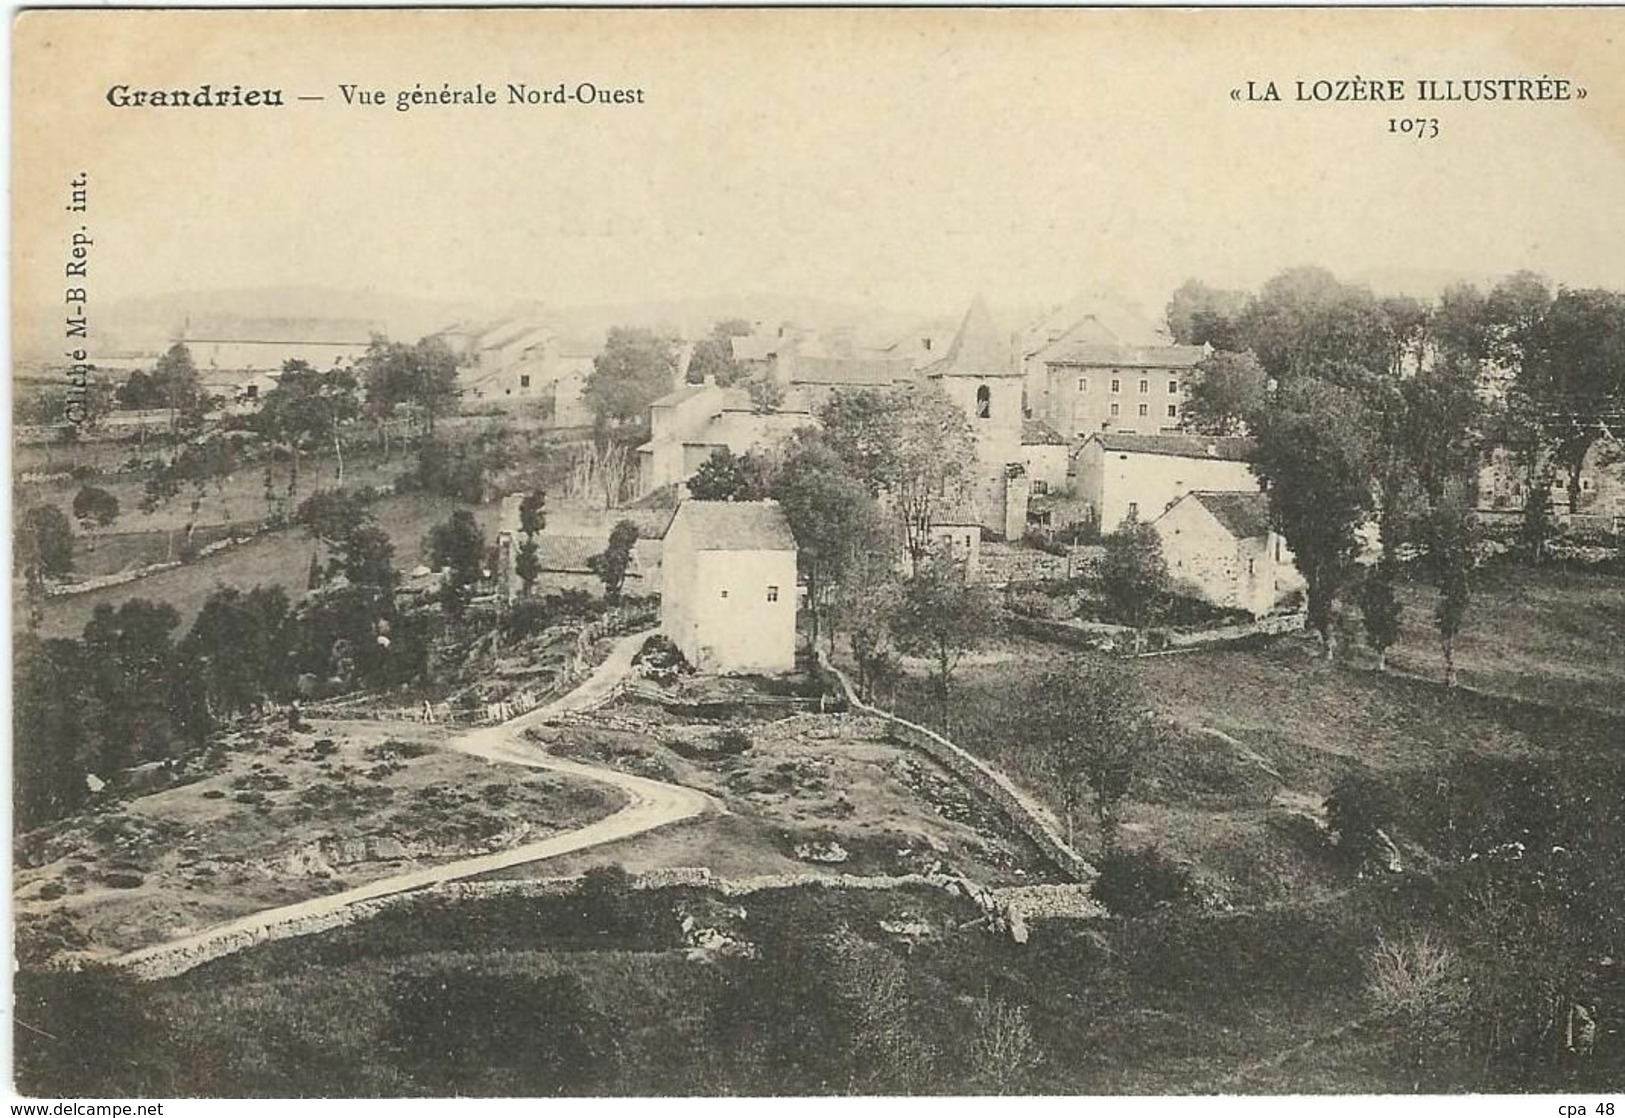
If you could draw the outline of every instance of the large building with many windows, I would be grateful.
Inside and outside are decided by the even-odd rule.
[[[1183,410],[1196,365],[1208,355],[1207,347],[1172,345],[1134,346],[1083,338],[1064,337],[1027,358],[1030,407],[1034,414],[1068,437],[1083,438],[1102,432],[1143,435],[1171,433],[1181,429]],[[1042,386],[1035,394],[1032,385],[1036,382]]]

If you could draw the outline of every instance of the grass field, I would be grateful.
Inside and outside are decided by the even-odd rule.
[[[1625,715],[1625,577],[1570,568],[1501,564],[1482,567],[1464,630],[1457,642],[1456,659],[1463,685],[1558,706],[1590,708]],[[1443,659],[1433,621],[1436,594],[1431,588],[1411,583],[1401,587],[1405,609],[1401,641],[1390,653],[1390,661],[1397,669],[1436,678],[1443,677]]]
[[[41,632],[49,636],[78,636],[99,603],[116,604],[137,597],[169,602],[180,613],[183,632],[209,595],[217,586],[235,586],[246,589],[258,585],[282,585],[295,600],[305,592],[309,560],[317,545],[298,527],[271,533],[197,561],[129,583],[50,600],[45,607]],[[465,506],[453,500],[424,494],[406,494],[382,499],[373,508],[378,521],[392,536],[396,566],[408,569],[423,561],[422,542],[431,527]],[[494,539],[500,507],[495,504],[472,508],[489,541]],[[163,537],[151,536],[154,547]]]
[[[1161,746],[1145,760],[1124,816],[1125,840],[1136,845],[1157,844],[1194,863],[1213,893],[1234,904],[1276,903],[1337,888],[1309,822],[1340,777],[1374,773],[1404,788],[1423,789],[1443,771],[1468,759],[1617,756],[1624,735],[1613,714],[1625,700],[1625,655],[1621,655],[1620,589],[1607,579],[1555,570],[1514,573],[1481,589],[1458,653],[1465,681],[1513,697],[1505,701],[1355,664],[1322,662],[1308,638],[1289,637],[1261,647],[1235,647],[1117,662],[1137,682],[1165,728]],[[1054,646],[1012,637],[968,660],[957,674],[950,721],[954,740],[997,764],[1058,811],[1055,789],[1021,728],[1022,694],[1030,679],[1070,653]],[[934,725],[941,720],[921,664],[915,666],[900,695],[902,710]],[[1425,668],[1428,643],[1420,606],[1411,608],[1412,623],[1394,659],[1400,668]],[[1098,839],[1086,825],[1078,842],[1085,853],[1098,853]],[[1547,704],[1564,695],[1577,696],[1572,710]],[[1427,591],[1408,586],[1413,601]]]

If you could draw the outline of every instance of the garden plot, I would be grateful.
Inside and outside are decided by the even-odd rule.
[[[695,721],[643,701],[622,701],[606,710],[531,731],[534,740],[556,754],[701,789],[721,799],[730,814],[648,842],[619,843],[610,853],[630,868],[645,869],[665,865],[705,865],[720,873],[814,873],[879,874],[958,872],[991,884],[1041,878],[1049,869],[1029,844],[990,804],[925,756],[890,739],[882,720],[847,714],[800,713],[772,720]]]
[[[20,943],[33,953],[101,957],[193,932],[222,920],[346,888],[411,868],[494,851],[566,831],[609,814],[622,804],[620,793],[594,782],[490,763],[445,750],[446,730],[409,724],[317,722],[310,732],[294,734],[259,727],[229,736],[192,763],[146,774],[154,785],[180,782],[124,801],[111,801],[20,839],[15,884]]]

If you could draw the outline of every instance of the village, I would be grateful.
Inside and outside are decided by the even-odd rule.
[[[1567,1001],[1522,1019],[1481,1019],[1407,983],[1447,970],[1458,989],[1507,981],[1499,958],[1560,903],[1566,937],[1620,887],[1602,879],[1560,899],[1531,886],[1534,856],[1503,861],[1509,842],[1604,858],[1616,799],[1625,468],[1625,300],[1520,274],[1432,299],[1377,294],[1316,267],[1283,271],[1255,293],[1189,281],[1153,317],[1109,294],[1079,296],[1008,327],[980,294],[941,317],[881,332],[747,317],[572,331],[541,306],[446,324],[408,342],[363,319],[187,315],[148,344],[93,354],[87,417],[62,418],[58,370],[19,367],[16,601],[19,952],[40,1013],[79,983],[168,1018],[163,1042],[205,1053],[172,1093],[1105,1092],[1487,1089],[1545,1075],[1589,1083],[1605,1052],[1618,1058],[1620,978],[1606,920],[1594,921],[1584,945],[1518,979],[1535,985],[1566,966]],[[573,1023],[521,1044],[531,1055],[487,1066],[471,1038],[463,1056],[403,1061],[338,1057],[314,1073],[305,1046],[246,1059],[236,1037],[287,1020],[307,967],[329,976],[332,991],[405,982],[392,951],[425,956],[523,947],[539,971],[481,971],[473,1001],[388,988],[365,1018],[300,1025],[334,1053],[439,1051],[453,1033],[511,1040],[541,1013]],[[1490,879],[1517,896],[1490,941],[1466,934]],[[793,1023],[828,1003],[852,1016],[822,1024],[844,1038],[813,1056]],[[1340,1038],[1298,1063],[1271,1060],[1303,1029]],[[1418,1055],[1413,1034],[1448,1012],[1457,1039]],[[230,990],[229,1018],[207,1020],[187,992]],[[1312,1021],[1283,1010],[1304,989],[1328,992]],[[108,1057],[114,1087],[156,1064]],[[609,959],[638,960],[631,985],[607,983]],[[703,1009],[660,1016],[648,1002],[678,996]],[[1138,1038],[1174,1046],[1172,1063],[1136,1054]]]

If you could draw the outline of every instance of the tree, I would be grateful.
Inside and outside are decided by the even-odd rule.
[[[281,691],[286,686],[291,645],[288,627],[291,613],[286,593],[279,587],[257,587],[245,594],[235,587],[221,587],[210,593],[177,651],[191,685],[200,688],[211,713],[216,716],[246,713],[261,709],[267,695]]]
[[[764,459],[752,452],[736,456],[727,446],[717,448],[686,483],[691,499],[705,501],[758,501],[766,496],[770,481],[768,465]]]
[[[858,674],[857,685],[861,694],[874,701],[895,682],[895,659],[890,648],[891,620],[899,594],[898,580],[890,558],[884,552],[858,552],[833,586],[830,630],[844,628]]]
[[[470,510],[456,510],[451,517],[432,528],[427,543],[427,550],[434,569],[448,571],[448,582],[459,587],[468,587],[480,579],[486,552],[485,536]]]
[[[394,544],[388,532],[369,519],[359,524],[340,541],[337,565],[340,571],[352,585],[372,588],[387,596],[398,580],[399,573],[393,564]]]
[[[71,641],[46,641],[27,631],[17,636],[14,648],[13,719],[15,807],[19,826],[26,830],[59,818],[78,808],[87,797],[84,709],[77,693],[79,644]]]
[[[1176,290],[1166,308],[1166,320],[1173,339],[1177,344],[1197,346],[1208,344],[1219,350],[1238,349],[1237,321],[1248,304],[1249,298],[1245,292],[1212,288],[1194,279],[1189,279]]]
[[[810,646],[816,648],[823,618],[839,581],[869,555],[890,558],[880,511],[862,482],[854,476],[843,460],[815,434],[794,439],[767,491],[782,508],[796,540],[799,566],[807,591]]]
[[[898,519],[906,553],[912,567],[921,564],[930,548],[937,516],[961,497],[976,456],[970,427],[963,411],[937,385],[930,384],[836,395],[821,412],[825,440],[873,495],[885,494]]]
[[[615,327],[610,330],[603,350],[594,360],[593,370],[586,379],[582,397],[602,426],[631,424],[642,425],[647,419],[648,408],[654,400],[672,391],[676,380],[677,361],[672,340],[645,328]]]
[[[80,489],[73,501],[73,515],[87,533],[92,527],[109,528],[120,516],[119,500],[107,490],[92,486],[85,486]]]
[[[1528,488],[1519,528],[1519,539],[1532,561],[1538,564],[1544,559],[1547,546],[1556,532],[1551,496],[1551,480],[1545,477],[1540,477]]]
[[[606,600],[614,604],[620,600],[623,586],[631,564],[633,551],[639,534],[636,524],[628,520],[622,520],[613,525],[605,551],[588,559],[589,568],[597,574],[604,586]]]
[[[1378,654],[1378,671],[1385,670],[1388,649],[1398,640],[1403,609],[1395,591],[1395,573],[1398,563],[1386,552],[1366,577],[1361,589],[1360,605],[1367,642]]]
[[[1265,283],[1259,294],[1239,317],[1240,344],[1233,348],[1253,350],[1267,375],[1283,385],[1307,375],[1350,387],[1362,387],[1371,380],[1389,375],[1394,348],[1392,327],[1383,308],[1367,288],[1343,284],[1323,268],[1305,267],[1286,270]]]
[[[1454,653],[1455,640],[1462,629],[1471,598],[1473,569],[1476,563],[1478,532],[1476,521],[1459,494],[1451,494],[1433,509],[1429,517],[1425,568],[1429,577],[1439,592],[1435,619],[1445,663],[1445,683],[1453,688],[1457,681]]]
[[[521,580],[523,596],[528,597],[532,594],[535,583],[541,571],[541,564],[538,546],[533,538],[527,537],[517,550],[515,557],[515,575]]]
[[[344,473],[342,429],[360,417],[359,382],[354,372],[341,369],[318,371],[305,361],[294,359],[284,362],[278,383],[265,394],[253,421],[255,427],[268,438],[277,440],[287,447],[292,457],[289,491],[290,498],[297,492],[299,454],[303,443],[319,440],[329,440],[335,452],[337,470],[336,485],[342,488]]]
[[[1248,421],[1265,403],[1267,377],[1262,367],[1250,352],[1234,353],[1220,351],[1197,363],[1197,377],[1191,384],[1189,398],[1183,410],[1185,425],[1201,433],[1223,436],[1240,435],[1247,427]]]
[[[749,335],[752,331],[751,324],[743,319],[727,319],[715,324],[710,335],[696,342],[687,368],[687,380],[691,383],[700,383],[711,378],[719,387],[729,387],[744,377],[744,371],[732,354],[732,338]]]
[[[934,666],[934,682],[940,705],[942,724],[946,732],[949,725],[949,701],[952,676],[964,654],[992,635],[997,629],[997,605],[987,590],[968,581],[964,564],[939,554],[919,563],[904,584],[889,625],[899,648],[906,653],[930,658]]]
[[[176,692],[190,688],[190,681],[175,669],[175,652],[172,636],[180,621],[177,612],[168,604],[137,598],[124,601],[116,608],[106,603],[97,606],[83,632],[86,673],[84,692],[96,705],[96,725],[100,741],[97,770],[108,779],[130,764],[167,757],[178,728]]]
[[[27,509],[19,520],[14,548],[14,563],[31,585],[43,584],[45,579],[61,579],[72,573],[74,545],[72,527],[67,515],[56,505],[42,505]]]
[[[521,500],[519,508],[520,530],[525,538],[517,550],[514,566],[515,574],[521,581],[524,596],[529,597],[541,570],[539,551],[535,536],[546,527],[546,493],[538,488],[526,494]]]
[[[1041,675],[1022,698],[1021,735],[1039,754],[1041,768],[1053,780],[1061,801],[1069,846],[1075,841],[1074,819],[1086,789],[1092,797],[1104,847],[1111,848],[1116,844],[1120,806],[1131,786],[1136,768],[1154,740],[1154,729],[1146,713],[1146,702],[1132,678],[1116,666],[1101,660],[1076,658]]]
[[[1285,386],[1275,404],[1261,413],[1253,472],[1265,482],[1272,526],[1286,539],[1307,582],[1307,626],[1319,634],[1326,659],[1334,654],[1332,623],[1337,599],[1351,576],[1360,547],[1357,530],[1366,520],[1371,508],[1371,453],[1366,434],[1369,421],[1359,398],[1349,390],[1306,377]]]
[[[521,532],[528,537],[533,537],[546,527],[546,503],[547,499],[545,491],[537,489],[528,493],[521,499],[519,510]]]
[[[1149,523],[1141,523],[1134,512],[1130,512],[1114,531],[1104,538],[1104,551],[1096,570],[1101,592],[1114,617],[1136,629],[1142,629],[1153,621],[1166,605],[1171,581],[1158,530]]]
[[[386,431],[389,416],[398,405],[406,404],[415,408],[424,419],[426,432],[433,436],[437,416],[451,411],[460,396],[457,358],[442,339],[435,337],[424,338],[413,344],[394,342],[376,334],[357,366],[366,393],[368,408]]]
[[[1536,405],[1539,427],[1552,451],[1555,462],[1567,473],[1570,514],[1579,511],[1582,474],[1587,453],[1609,425],[1625,414],[1625,294],[1601,290],[1561,290],[1536,321],[1515,334],[1523,339],[1524,361],[1517,384]]]

